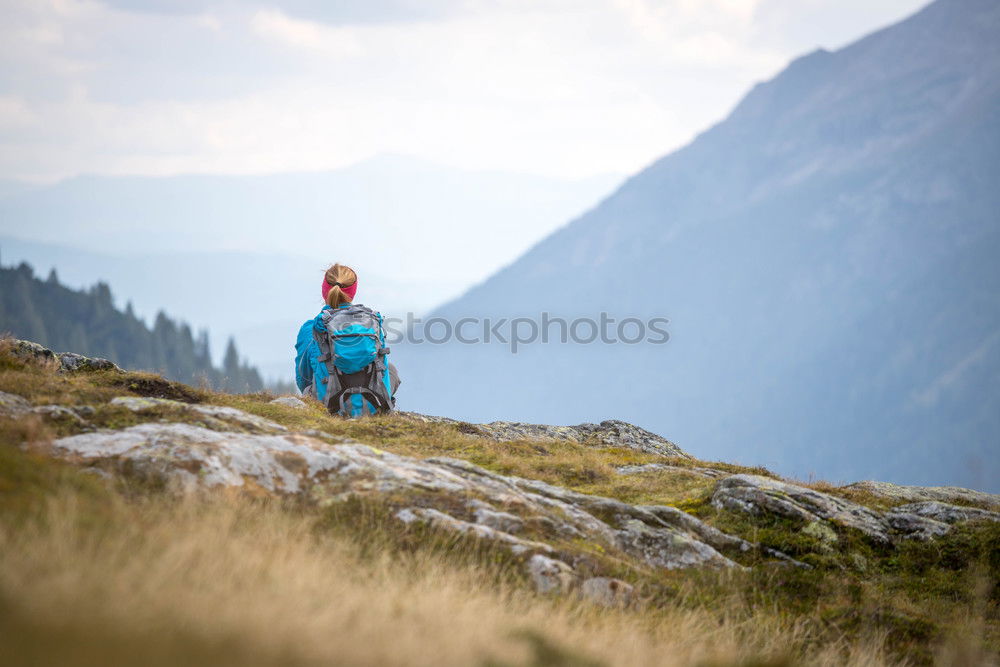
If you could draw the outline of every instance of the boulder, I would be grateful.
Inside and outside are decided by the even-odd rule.
[[[1000,513],[970,507],[958,506],[936,501],[924,501],[895,507],[888,511],[886,517],[892,527],[909,538],[926,540],[946,534],[953,524],[970,521],[985,521],[1000,522]]]
[[[395,518],[408,524],[424,523],[437,529],[493,542],[525,560],[537,555],[572,563],[585,556],[567,544],[576,539],[622,558],[631,557],[645,566],[669,569],[693,567],[732,567],[736,564],[722,552],[737,554],[757,546],[726,534],[675,508],[631,505],[617,500],[579,493],[534,480],[498,474],[462,460],[440,457],[422,460],[381,451],[359,443],[334,444],[300,433],[279,432],[231,408],[123,398],[114,404],[139,411],[164,407],[188,411],[187,416],[206,416],[242,426],[239,431],[183,422],[149,422],[119,430],[105,430],[56,439],[52,445],[53,454],[76,463],[122,474],[139,475],[163,481],[167,487],[183,492],[222,487],[242,488],[253,493],[295,495],[309,503],[334,503],[354,496],[381,499],[395,506]]]
[[[109,404],[122,407],[138,413],[142,413],[161,408],[187,414],[189,418],[209,428],[220,431],[237,429],[244,432],[277,434],[289,432],[287,428],[277,423],[235,408],[205,404],[190,404],[170,399],[126,396],[113,398]]]
[[[62,371],[70,372],[108,370],[118,372],[124,372],[121,368],[109,360],[101,358],[90,358],[74,353],[61,353],[57,355]]]
[[[899,485],[887,482],[867,480],[847,485],[843,489],[863,491],[884,499],[891,501],[910,503],[925,501],[938,501],[948,503],[958,502],[985,506],[1000,510],[1000,494],[992,494],[960,487],[946,486],[931,487]]]
[[[283,405],[283,406],[295,408],[305,408],[306,406],[305,402],[296,397],[290,396],[281,396],[270,401],[271,404]]]
[[[730,475],[731,473],[721,470],[712,468],[694,466],[690,467],[658,463],[649,463],[651,464],[629,465],[618,466],[614,469],[620,474],[625,475],[633,475],[654,472],[667,472],[685,474],[712,479],[716,479]]]
[[[17,418],[26,415],[32,411],[32,406],[30,402],[18,395],[0,391],[0,417],[13,418]]]
[[[517,516],[507,512],[498,511],[488,506],[478,506],[473,511],[473,515],[477,524],[483,525],[498,530],[513,534],[520,532],[524,529],[525,521]]]
[[[57,353],[35,342],[22,340],[15,340],[12,352],[15,357],[30,361],[57,364],[61,372],[109,370],[117,372],[124,372],[121,368],[107,359],[87,357],[76,353]]]
[[[86,420],[82,417],[76,409],[59,405],[46,405],[33,408],[32,412],[42,416],[46,419],[53,422],[63,422],[81,426],[86,424]]]
[[[0,391],[0,417],[15,419],[31,414],[38,415],[49,421],[60,422],[69,422],[80,427],[85,424],[85,420],[81,415],[81,410],[77,408],[54,405],[32,406],[30,402],[18,395]]]
[[[671,570],[696,566],[719,567],[732,567],[737,565],[709,545],[688,534],[677,531],[667,531],[650,526],[637,519],[627,519],[616,533],[617,546],[623,551],[640,559],[651,565]]]
[[[55,363],[58,361],[54,352],[36,342],[24,340],[15,340],[11,352],[14,357],[30,362]]]
[[[927,540],[947,534],[954,523],[977,520],[1000,521],[1000,513],[974,508],[953,505],[936,501],[924,501],[895,507],[887,512],[879,512],[840,497],[805,487],[754,475],[735,475],[718,481],[711,501],[715,507],[756,514],[769,513],[804,521],[803,531],[830,545],[837,540],[836,533],[830,528],[830,524],[858,530],[877,542],[887,544],[897,540],[914,539]]]
[[[711,501],[714,507],[757,514],[770,513],[806,522],[827,521],[842,526],[856,529],[877,542],[888,544],[890,527],[884,516],[873,510],[848,500],[812,489],[757,475],[739,474],[718,481]]]
[[[577,577],[573,569],[562,561],[540,555],[534,555],[527,561],[526,568],[536,590],[541,593],[567,593],[573,589],[577,582]]]
[[[626,607],[632,604],[636,599],[635,590],[633,586],[619,579],[603,577],[593,577],[584,580],[580,586],[580,593],[581,597],[601,606],[610,607]]]
[[[396,518],[406,524],[423,523],[444,531],[456,533],[491,541],[504,545],[515,555],[520,556],[530,553],[553,553],[554,549],[547,544],[535,541],[525,540],[498,529],[485,525],[458,519],[434,508],[406,508],[395,513]]]
[[[473,424],[444,417],[424,415],[416,413],[400,412],[399,414],[413,419],[427,422],[456,424],[466,433],[500,441],[523,440],[567,440],[586,445],[626,448],[670,457],[693,458],[674,443],[649,431],[623,421],[609,420],[596,424],[586,423],[573,426],[559,426],[501,421],[496,421],[484,424]]]

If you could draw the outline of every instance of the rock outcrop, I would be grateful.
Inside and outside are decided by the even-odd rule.
[[[456,424],[466,433],[500,441],[519,440],[566,440],[586,445],[628,448],[643,452],[671,457],[694,458],[674,443],[658,435],[629,423],[617,420],[607,420],[597,424],[586,423],[573,426],[559,426],[500,421],[481,424],[468,423],[444,417],[423,415],[416,413],[402,412],[398,414],[422,421]]]
[[[600,559],[646,571],[692,568],[739,568],[747,555],[784,565],[805,566],[780,552],[725,532],[674,506],[630,504],[616,499],[582,493],[534,479],[500,474],[460,459],[447,457],[413,458],[383,451],[351,439],[316,430],[295,431],[280,423],[232,407],[141,396],[119,396],[100,406],[33,405],[21,395],[0,392],[0,418],[14,420],[27,416],[41,418],[72,434],[41,446],[51,454],[107,478],[119,475],[153,482],[177,493],[197,493],[209,489],[230,489],[253,494],[292,497],[312,506],[328,507],[359,498],[381,504],[404,531],[421,527],[488,543],[520,560],[530,581],[543,593],[573,593],[600,605],[631,605],[636,593],[627,582],[601,575]],[[615,468],[620,475],[686,474],[714,481],[710,502],[717,510],[757,516],[773,515],[800,523],[798,530],[817,539],[820,552],[833,553],[845,531],[854,531],[889,549],[904,539],[938,539],[963,522],[1000,521],[1000,512],[953,504],[945,500],[996,508],[996,497],[964,489],[908,487],[866,481],[831,493],[760,475],[734,473],[676,459],[690,457],[668,440],[620,421],[564,427],[500,422],[474,424],[404,412],[406,419],[450,424],[466,435],[497,440],[569,441],[588,447],[628,448],[674,459]],[[14,354],[39,359],[50,372],[123,371],[100,360],[52,352],[31,343],[17,342]],[[117,429],[98,428],[115,410],[135,413],[141,423]],[[842,496],[856,497],[861,490],[892,502],[907,501],[883,512]],[[285,396],[270,402],[297,410],[306,407],[300,399]]]
[[[107,359],[86,357],[75,353],[57,353],[37,343],[23,340],[15,340],[12,352],[15,357],[27,360],[48,362],[58,366],[59,370],[65,372],[102,370],[110,370],[118,372],[123,372],[121,368]]]
[[[1000,509],[1000,494],[992,494],[959,487],[948,486],[930,487],[899,485],[887,482],[867,480],[848,485],[842,488],[850,490],[859,490],[890,501],[899,501],[910,503],[925,501],[937,501],[949,503],[969,503],[978,504]]]
[[[186,421],[191,422],[216,430],[222,431],[235,428],[250,433],[271,434],[288,433],[287,428],[273,421],[230,407],[199,404],[189,404],[169,399],[138,397],[118,397],[110,401],[111,405],[123,407],[135,412],[140,413],[161,409],[175,412],[187,417]]]
[[[82,426],[86,423],[84,417],[86,413],[92,412],[92,408],[74,408],[57,405],[34,406],[21,396],[0,391],[0,417],[15,419],[31,414],[37,415],[51,421],[71,421]]]
[[[740,474],[721,479],[717,484],[712,497],[714,507],[760,515],[767,513],[802,521],[805,531],[827,541],[836,541],[836,533],[829,530],[827,524],[856,530],[878,543],[887,544],[903,539],[929,539],[946,534],[954,523],[976,520],[1000,521],[1000,513],[930,501],[896,507],[887,512],[880,512],[843,498],[805,487],[760,476]]]
[[[699,477],[716,479],[728,476],[730,473],[720,469],[696,466],[682,466],[659,463],[651,463],[647,464],[625,465],[616,467],[616,471],[620,474],[625,475],[633,475],[654,472],[667,472],[687,474]]]
[[[405,524],[426,524],[436,529],[489,541],[525,560],[529,573],[542,591],[582,586],[587,580],[576,575],[576,565],[588,561],[588,552],[572,545],[585,544],[604,553],[617,553],[647,568],[736,567],[730,556],[760,549],[757,545],[722,532],[677,509],[664,506],[637,506],[612,499],[579,493],[534,480],[498,474],[462,460],[444,457],[417,459],[384,452],[357,442],[341,439],[338,444],[303,433],[293,433],[281,425],[234,408],[122,396],[109,403],[139,413],[156,411],[157,420],[117,430],[99,430],[57,439],[51,445],[52,454],[83,466],[154,480],[180,492],[227,487],[258,493],[293,495],[322,507],[356,497],[392,502],[396,519]],[[622,597],[600,589],[606,582],[586,584],[587,594],[606,601]],[[785,560],[779,553],[761,551]]]
[[[16,418],[22,416],[31,412],[33,408],[30,402],[20,396],[0,391],[0,417]]]
[[[273,404],[282,405],[287,407],[300,408],[306,407],[306,404],[300,399],[293,396],[282,396],[269,401]]]

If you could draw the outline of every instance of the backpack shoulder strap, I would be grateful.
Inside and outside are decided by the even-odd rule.
[[[324,364],[328,372],[326,399],[328,405],[333,398],[341,393],[342,389],[339,370],[335,364],[335,348],[330,337],[329,324],[334,312],[324,309],[322,316],[323,330],[313,327],[313,335],[320,352],[318,360]]]

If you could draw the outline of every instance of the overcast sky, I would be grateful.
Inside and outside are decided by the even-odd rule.
[[[106,0],[0,0],[0,178],[48,181],[77,174],[263,173],[334,168],[381,153],[408,154],[468,169],[501,169],[573,178],[608,172],[632,173],[723,117],[754,82],[771,77],[791,58],[818,47],[835,48],[916,11],[926,0],[311,0]]]

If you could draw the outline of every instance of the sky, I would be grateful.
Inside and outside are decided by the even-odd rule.
[[[408,155],[468,170],[502,170],[571,179],[611,173],[632,174],[723,118],[749,87],[776,74],[790,59],[819,47],[834,49],[917,10],[925,0],[349,0],[105,0],[0,0],[0,178],[45,183],[81,174],[269,173],[333,169],[382,154]]]

